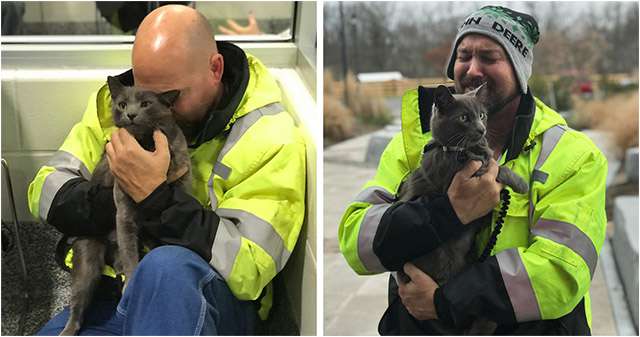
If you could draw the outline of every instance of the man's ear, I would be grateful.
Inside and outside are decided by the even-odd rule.
[[[223,56],[219,53],[212,53],[209,59],[209,69],[211,72],[215,81],[220,82],[222,78],[224,70],[224,60]]]
[[[107,81],[107,82],[112,99],[114,99],[120,95],[124,89],[124,87],[120,81],[115,77],[111,76],[108,76]]]
[[[173,106],[180,94],[180,90],[172,90],[161,93],[158,95],[162,103],[169,107]]]
[[[438,107],[440,111],[443,109],[447,109],[454,104],[455,100],[453,96],[447,87],[443,85],[439,85],[435,90],[434,95],[434,102],[437,108]]]

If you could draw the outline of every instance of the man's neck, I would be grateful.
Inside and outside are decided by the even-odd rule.
[[[503,150],[503,148],[509,135],[513,128],[513,125],[519,104],[521,100],[521,96],[518,96],[508,103],[500,110],[490,116],[487,123],[488,125],[487,137],[489,145],[494,152],[494,156],[497,158]]]

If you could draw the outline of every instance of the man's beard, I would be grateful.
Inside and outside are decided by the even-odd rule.
[[[474,90],[484,84],[484,88],[481,90],[485,93],[479,98],[486,108],[490,116],[495,114],[501,110],[517,96],[517,92],[514,94],[508,95],[497,90],[494,82],[486,79],[475,78],[471,79],[465,78],[464,77],[455,82],[455,87],[456,93],[463,94]]]

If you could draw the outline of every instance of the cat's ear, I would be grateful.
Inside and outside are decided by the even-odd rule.
[[[478,101],[484,104],[486,104],[488,100],[489,96],[489,90],[488,86],[485,82],[478,87],[472,91],[467,94],[470,94],[474,96],[474,97],[478,99]]]
[[[479,98],[483,97],[487,92],[488,89],[487,88],[486,82],[466,94]]]
[[[177,90],[171,90],[159,94],[158,96],[163,103],[169,107],[171,107],[175,102],[179,96],[181,91]]]
[[[450,107],[450,106],[454,104],[455,100],[453,96],[447,87],[443,85],[439,85],[435,90],[434,97],[434,101],[437,107],[441,109],[446,109]]]
[[[124,88],[122,84],[117,78],[112,76],[108,76],[107,81],[107,82],[112,99],[114,99],[119,96],[122,92]]]

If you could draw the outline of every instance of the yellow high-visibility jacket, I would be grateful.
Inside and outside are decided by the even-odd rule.
[[[605,236],[606,223],[605,204],[605,182],[607,174],[607,161],[597,147],[582,133],[569,129],[561,116],[529,93],[524,95],[517,114],[513,134],[499,162],[530,182],[530,193],[526,195],[511,192],[511,201],[501,232],[489,258],[453,278],[436,291],[436,306],[440,318],[456,325],[465,325],[473,315],[487,316],[498,323],[515,325],[525,322],[557,319],[571,314],[581,316],[587,326],[592,326],[588,292]],[[423,148],[431,138],[428,122],[431,106],[429,89],[409,90],[402,98],[402,132],[393,137],[382,155],[375,177],[366,183],[360,193],[348,206],[341,220],[339,230],[340,249],[352,269],[359,274],[373,274],[395,269],[416,256],[400,256],[401,252],[411,251],[408,241],[436,240],[428,235],[416,237],[424,228],[424,233],[437,233],[443,241],[461,231],[463,226],[456,217],[446,195],[430,205],[415,201],[403,205],[395,200],[399,186],[421,162]],[[476,237],[478,253],[485,247],[500,208],[500,203],[492,214],[492,226],[481,231]],[[388,244],[392,249],[383,251],[379,243],[389,236],[404,237],[406,241]],[[436,219],[454,219],[448,224],[436,224]],[[403,233],[404,228],[411,228],[413,232]],[[488,283],[496,289],[485,288]]]

